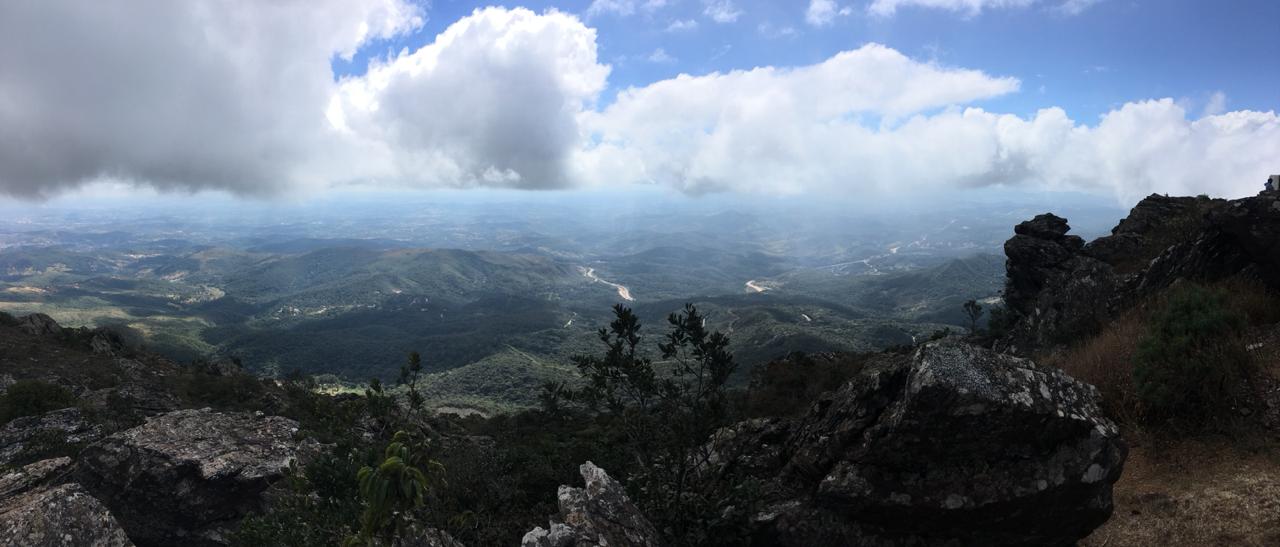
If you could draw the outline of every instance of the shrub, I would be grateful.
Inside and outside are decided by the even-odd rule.
[[[1230,406],[1247,372],[1248,358],[1240,338],[1246,324],[1244,315],[1230,307],[1225,290],[1188,286],[1174,290],[1164,306],[1155,313],[1138,345],[1133,371],[1134,386],[1148,417],[1156,419],[1178,418],[1195,421],[1211,418]]]
[[[0,397],[0,424],[6,423],[16,418],[37,415],[54,410],[71,407],[76,404],[76,397],[66,389],[60,386],[46,382],[35,380],[19,380],[10,386]]]

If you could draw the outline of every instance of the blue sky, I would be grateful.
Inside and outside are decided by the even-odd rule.
[[[643,85],[682,73],[697,74],[765,66],[797,66],[817,63],[838,52],[876,41],[916,58],[1021,79],[1022,92],[982,102],[984,107],[1028,116],[1044,106],[1061,106],[1077,119],[1090,121],[1126,102],[1138,99],[1171,97],[1196,110],[1205,108],[1215,93],[1224,93],[1228,109],[1280,110],[1280,2],[1268,0],[1102,0],[1075,14],[1064,14],[1052,0],[1026,6],[985,8],[980,13],[904,5],[891,16],[870,15],[867,0],[841,3],[853,12],[819,28],[807,23],[805,0],[734,0],[740,14],[735,22],[717,23],[704,14],[705,6],[700,0],[671,0],[661,8],[646,10],[639,0],[630,16],[609,12],[586,15],[592,0],[571,1],[534,1],[495,4],[528,7],[539,12],[552,9],[581,15],[597,31],[601,61],[613,66],[604,103],[620,88]],[[415,49],[432,41],[438,33],[477,8],[495,3],[438,0],[427,4],[428,19],[420,32],[368,45],[350,62],[335,58],[334,69],[338,76],[363,73],[371,57],[384,57],[403,48]],[[687,30],[668,30],[672,23],[694,21],[697,27]],[[649,59],[660,48],[671,60],[655,62]]]

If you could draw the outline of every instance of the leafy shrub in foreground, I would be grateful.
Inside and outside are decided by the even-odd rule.
[[[1240,338],[1245,326],[1245,319],[1231,308],[1225,291],[1190,286],[1173,291],[1164,307],[1154,314],[1138,347],[1133,372],[1134,386],[1149,418],[1160,420],[1175,418],[1198,422],[1213,417],[1229,407],[1247,373],[1248,359]]]

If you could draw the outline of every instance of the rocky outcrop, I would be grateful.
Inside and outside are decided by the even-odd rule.
[[[949,339],[928,343],[910,357],[886,358],[872,364],[839,391],[824,396],[802,417],[793,421],[759,420],[743,423],[718,436],[712,448],[726,455],[712,472],[737,472],[755,476],[769,484],[765,509],[753,518],[756,544],[807,545],[1072,545],[1110,517],[1112,484],[1119,478],[1126,453],[1115,425],[1100,413],[1097,390],[1054,369]],[[771,447],[764,457],[745,461],[732,455],[749,445]]]
[[[17,418],[0,427],[0,466],[9,466],[28,458],[32,454],[36,454],[53,445],[74,446],[90,443],[103,435],[101,427],[88,421],[78,407],[52,411],[41,415]]]
[[[628,498],[622,485],[607,475],[606,471],[587,461],[578,469],[585,482],[585,488],[560,487],[558,495],[561,522],[550,523],[550,529],[536,528],[526,534],[522,540],[522,547],[592,547],[617,546],[652,547],[660,544],[656,530]]]
[[[310,453],[312,447],[294,440],[298,424],[286,418],[247,413],[220,413],[205,409],[176,411],[147,419],[145,424],[107,437],[85,449],[79,457],[76,479],[112,509],[131,538],[141,545],[217,545],[226,543],[227,535],[244,515],[262,510],[263,492],[285,472],[291,462]]]
[[[1023,355],[1085,338],[1098,330],[1110,318],[1181,280],[1209,282],[1237,276],[1259,279],[1273,288],[1280,288],[1280,193],[1270,192],[1258,196],[1232,201],[1195,197],[1149,196],[1136,205],[1109,235],[1085,244],[1078,237],[1067,235],[1067,220],[1046,213],[1017,226],[1014,237],[1005,243],[1007,276],[1005,300],[1016,321],[1009,335],[996,344],[999,349]]]
[[[111,514],[101,503],[75,484],[65,484],[58,486],[33,490],[0,502],[0,547],[62,547],[69,546],[100,547],[125,547],[133,545]]]
[[[35,313],[18,318],[18,327],[23,331],[36,336],[60,336],[62,333],[62,328],[50,316],[40,313]]]
[[[1008,278],[1004,298],[1009,310],[1021,316],[1020,330],[1014,338],[1014,353],[1021,353],[1023,347],[1044,347],[1094,332],[1105,318],[1109,309],[1108,302],[1116,292],[1117,278],[1111,265],[1083,253],[1084,241],[1077,236],[1066,235],[1070,228],[1066,220],[1051,214],[1045,214],[1015,226],[1015,234],[1005,245]]]

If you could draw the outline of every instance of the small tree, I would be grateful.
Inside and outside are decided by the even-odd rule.
[[[975,300],[972,299],[967,301],[963,305],[963,309],[965,314],[969,320],[970,324],[970,333],[977,333],[977,325],[983,314],[983,307]]]
[[[421,451],[415,451],[412,446],[412,438],[405,431],[399,431],[394,436],[391,443],[385,448],[383,461],[375,468],[367,466],[360,469],[357,474],[360,495],[364,505],[360,518],[360,533],[346,542],[350,546],[391,544],[395,538],[404,538],[418,525],[413,513],[423,507],[434,476],[442,475],[443,467],[438,462],[425,458]]]
[[[408,400],[411,411],[417,411],[422,407],[425,401],[423,396],[418,389],[418,382],[423,367],[420,354],[415,351],[409,353],[407,364],[402,365],[397,383],[399,385],[407,386],[408,390]]]

